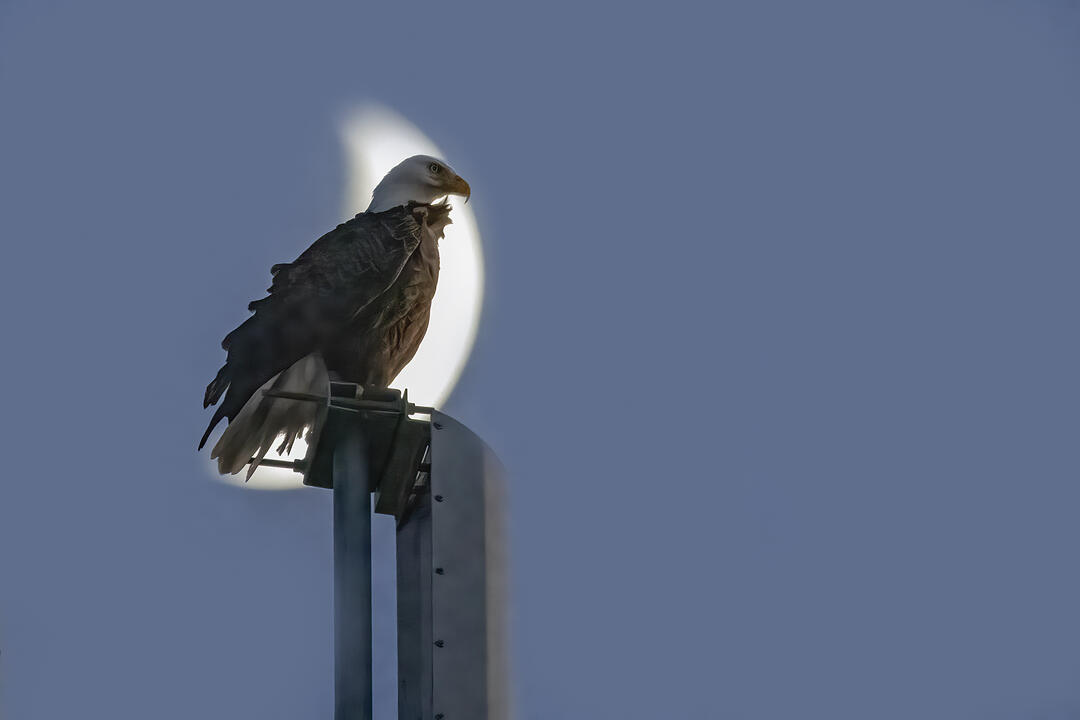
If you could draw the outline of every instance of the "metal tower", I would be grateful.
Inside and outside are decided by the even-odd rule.
[[[335,720],[372,720],[371,511],[391,515],[397,520],[398,712],[399,720],[505,720],[510,714],[505,610],[504,471],[492,451],[463,424],[431,408],[415,406],[397,390],[364,388],[349,383],[331,383],[329,397],[266,390],[268,396],[318,403],[322,409],[305,459],[289,462],[264,460],[263,464],[289,468],[304,475],[304,484],[333,490],[334,539]]]

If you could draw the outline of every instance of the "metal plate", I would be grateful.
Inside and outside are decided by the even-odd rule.
[[[432,614],[433,655],[432,672],[433,717],[448,720],[503,720],[509,717],[506,616],[505,472],[493,452],[464,425],[437,411],[432,416],[431,457]]]

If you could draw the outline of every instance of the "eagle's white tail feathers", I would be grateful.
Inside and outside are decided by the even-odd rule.
[[[252,474],[280,436],[282,440],[277,449],[278,453],[291,451],[295,440],[311,430],[316,420],[318,409],[316,403],[263,396],[263,391],[271,388],[282,391],[327,395],[329,378],[322,355],[314,354],[304,357],[265,383],[247,402],[227,427],[211,452],[211,458],[217,460],[219,473],[236,475],[251,460],[246,476],[249,480]]]

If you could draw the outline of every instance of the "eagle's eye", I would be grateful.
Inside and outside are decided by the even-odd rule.
[[[441,166],[436,163],[432,163],[429,165],[429,169],[432,173],[437,174],[441,171]]]

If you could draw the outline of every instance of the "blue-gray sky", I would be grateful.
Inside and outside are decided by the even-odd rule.
[[[453,4],[45,2],[0,2],[0,231],[2,239],[4,481],[0,482],[0,715],[11,720],[329,717],[331,708],[329,498],[317,490],[268,495],[212,483],[194,447],[205,421],[201,391],[223,359],[218,343],[266,286],[267,271],[339,221],[344,165],[335,122],[355,102],[382,101],[417,123],[470,181],[487,252],[488,293],[476,351],[446,409],[484,435],[512,470],[513,660],[519,713],[525,720],[702,718],[863,720],[1061,718],[1080,712],[1080,381],[1080,283],[1080,9],[1061,0],[749,1],[714,4],[470,6]]]

